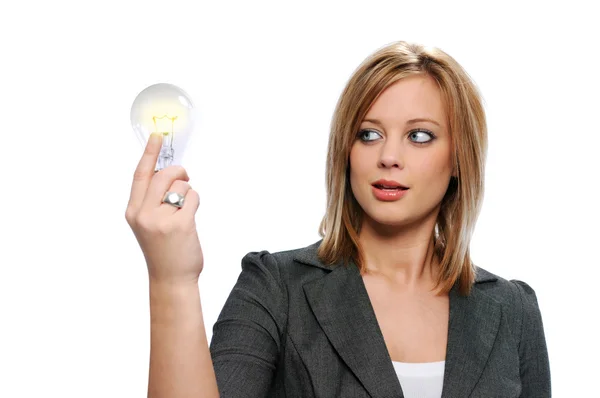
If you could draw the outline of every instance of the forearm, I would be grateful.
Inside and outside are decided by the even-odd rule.
[[[148,398],[201,398],[215,398],[219,397],[213,365],[206,336],[198,285],[171,285],[150,282],[151,338],[150,365],[149,375]]]

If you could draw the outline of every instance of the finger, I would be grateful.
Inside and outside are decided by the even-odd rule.
[[[180,217],[185,220],[194,219],[195,214],[199,208],[199,204],[200,200],[199,195],[195,190],[190,187],[186,194],[184,204],[182,208],[178,210],[174,217]]]
[[[141,206],[142,209],[154,209],[161,205],[164,196],[174,182],[177,180],[190,181],[186,171],[182,166],[176,165],[166,167],[165,169],[159,171],[151,180]]]
[[[174,192],[179,194],[185,197],[189,189],[191,188],[189,183],[185,181],[181,180],[175,180],[171,186],[168,190],[168,192]],[[163,214],[169,215],[173,214],[179,210],[180,208],[171,204],[162,202],[160,206],[160,213]],[[185,198],[183,204],[185,206]],[[164,194],[163,197],[164,200]]]
[[[154,175],[154,171],[162,143],[162,135],[153,133],[149,138],[142,156],[136,168],[134,175],[128,207],[128,208],[136,210],[140,208],[145,196],[151,180]]]

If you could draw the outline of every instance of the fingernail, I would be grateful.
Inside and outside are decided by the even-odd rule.
[[[154,144],[161,141],[162,139],[162,135],[161,137],[160,133],[151,133],[150,138],[151,142]]]

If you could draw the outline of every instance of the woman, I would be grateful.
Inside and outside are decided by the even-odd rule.
[[[354,73],[341,96],[333,118],[327,162],[327,211],[320,227],[321,240],[305,248],[277,253],[251,252],[242,259],[242,271],[214,327],[210,349],[206,337],[198,288],[203,258],[193,218],[199,204],[198,194],[190,188],[184,168],[172,166],[153,174],[161,139],[153,136],[137,168],[126,216],[147,259],[152,317],[149,397],[550,397],[550,370],[541,316],[534,291],[524,281],[508,281],[472,264],[468,244],[482,203],[487,134],[484,111],[476,87],[458,63],[441,50],[398,41],[374,52]],[[184,205],[164,193],[168,191],[178,193]]]

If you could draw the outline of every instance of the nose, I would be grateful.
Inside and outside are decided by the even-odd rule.
[[[404,168],[404,159],[402,147],[401,143],[396,142],[388,139],[383,144],[381,147],[380,158],[378,163],[380,167],[385,168],[389,168],[396,167],[400,169]]]

